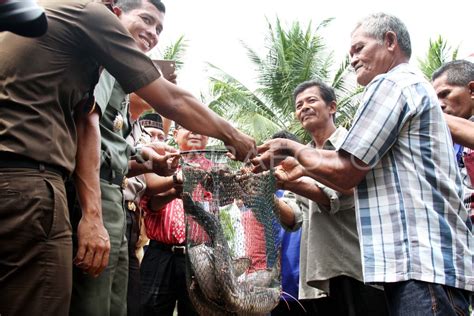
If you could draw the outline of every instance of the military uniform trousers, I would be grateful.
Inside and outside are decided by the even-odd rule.
[[[73,288],[70,315],[85,316],[125,316],[127,312],[128,257],[127,242],[125,236],[125,213],[122,190],[120,186],[115,184],[110,184],[101,179],[100,184],[102,199],[102,210],[104,226],[108,230],[111,246],[110,256],[107,268],[96,278],[84,273],[81,269],[74,267],[73,276]],[[76,231],[80,215],[80,211],[76,203],[72,220],[74,231],[74,254],[77,250],[77,240]]]
[[[39,170],[23,168],[0,168],[0,315],[4,316],[33,315],[67,315],[71,296],[72,278],[72,234],[69,219],[64,181],[61,175],[47,170]]]

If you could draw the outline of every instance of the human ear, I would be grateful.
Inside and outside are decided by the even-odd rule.
[[[331,101],[328,105],[330,108],[330,113],[334,115],[336,113],[337,109],[337,105],[336,101]]]
[[[397,43],[397,35],[392,31],[388,31],[385,35],[385,43],[387,44],[387,48],[390,50],[393,50],[395,47]]]

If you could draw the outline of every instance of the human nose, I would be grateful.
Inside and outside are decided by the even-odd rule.
[[[148,37],[150,40],[152,44],[152,47],[156,46],[157,42],[158,44],[158,39],[159,35],[154,27],[149,27],[151,28],[148,28],[146,32],[147,32]]]
[[[306,102],[303,102],[301,107],[300,109],[302,113],[304,113],[309,110],[310,106],[309,108],[309,103],[305,101]]]
[[[447,104],[446,106],[445,102],[440,102],[440,105],[443,112],[445,112],[447,108]]]
[[[359,60],[357,56],[355,55],[357,54],[352,54],[354,55],[350,56],[350,63],[353,69],[354,67],[354,70]]]

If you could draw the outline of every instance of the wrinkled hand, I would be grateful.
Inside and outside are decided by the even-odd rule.
[[[107,267],[109,259],[110,249],[111,247],[108,233],[103,224],[101,219],[92,219],[86,216],[83,216],[79,223],[77,235],[78,239],[78,250],[76,256],[72,262],[78,267],[94,277],[96,277]]]
[[[180,157],[178,151],[174,148],[163,143],[158,142],[145,145],[142,149],[142,154],[147,161],[144,163],[150,171],[151,170],[161,176],[168,176],[173,174],[176,170],[178,166]]]
[[[285,185],[285,183],[294,181],[301,177],[305,175],[305,171],[304,167],[300,165],[296,159],[292,157],[288,157],[282,161],[281,161],[280,165],[275,168],[275,176],[277,180],[277,186],[283,189]]]
[[[273,168],[281,163],[285,159],[289,156],[293,156],[299,147],[303,145],[293,141],[286,139],[282,139],[278,138],[276,139],[272,139],[257,147],[257,151],[259,155],[251,160],[251,162],[254,166],[252,171],[256,173]]]
[[[235,159],[241,161],[247,161],[252,158],[256,155],[256,145],[255,140],[251,137],[239,131],[238,130],[236,136],[234,136],[233,140],[225,144],[229,151],[228,155],[231,159]]]

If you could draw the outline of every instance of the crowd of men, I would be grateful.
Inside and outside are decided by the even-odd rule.
[[[20,17],[16,1],[0,1],[0,66],[0,315],[172,315],[176,301],[179,315],[197,315],[187,296],[184,279],[184,213],[180,199],[183,179],[178,166],[179,150],[165,144],[161,115],[146,116],[134,123],[130,118],[130,93],[135,92],[159,114],[176,122],[175,138],[180,150],[205,148],[208,136],[222,140],[235,159],[252,162],[257,173],[276,163],[275,173],[279,188],[286,191],[283,199],[275,199],[283,226],[292,231],[301,227],[299,298],[309,301],[307,315],[468,315],[474,289],[472,220],[473,216],[474,142],[474,64],[464,60],[449,62],[435,72],[430,83],[410,64],[411,40],[405,25],[396,17],[382,13],[368,15],[352,29],[350,54],[358,85],[366,86],[358,111],[348,131],[334,125],[338,104],[333,89],[318,80],[301,83],[294,91],[295,116],[313,139],[309,145],[283,138],[272,139],[257,147],[254,140],[233,127],[176,84],[176,77],[165,78],[145,54],[155,46],[164,27],[166,8],[160,0],[95,1],[91,0],[39,1],[45,12],[28,0],[28,7],[34,11],[27,22]],[[151,241],[141,266],[140,230],[144,227]],[[208,163],[201,157],[194,157],[201,164]],[[34,55],[37,62],[27,62]],[[143,224],[141,211],[147,215]]]

